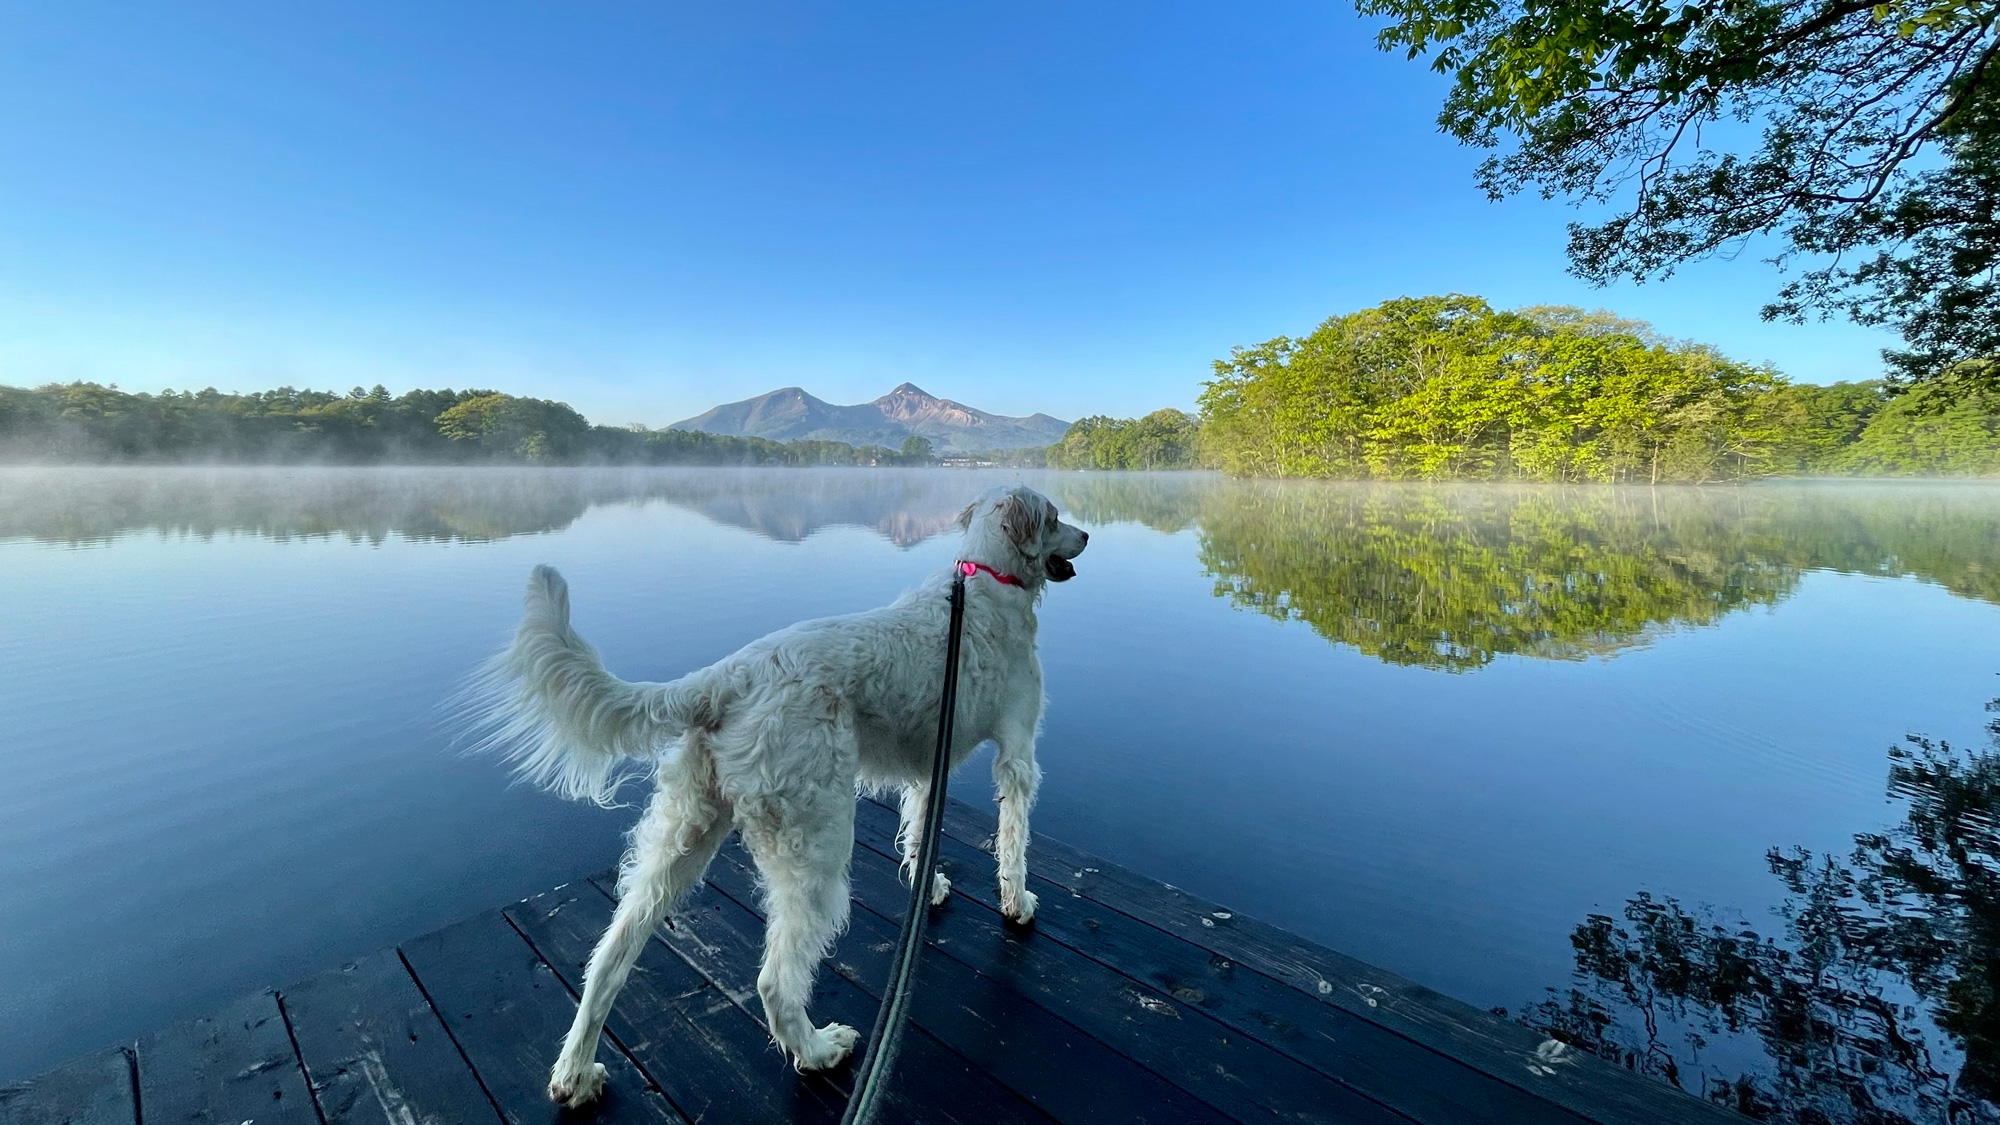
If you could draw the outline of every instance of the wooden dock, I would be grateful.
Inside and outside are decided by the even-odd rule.
[[[997,1125],[1112,1122],[1635,1123],[1744,1120],[1599,1060],[1559,1050],[1527,1029],[1041,836],[1029,853],[1040,913],[1029,929],[1002,922],[992,884],[989,815],[956,801],[949,810],[943,862],[953,881],[952,898],[935,912],[886,1120]],[[226,1010],[72,1062],[0,1092],[0,1125],[530,1125],[587,1120],[639,1124],[837,1123],[847,1095],[850,1067],[808,1078],[793,1074],[767,1036],[754,984],[763,928],[748,857],[733,842],[641,959],[611,1018],[598,1057],[610,1070],[603,1101],[583,1111],[561,1112],[543,1094],[548,1065],[573,1013],[583,963],[613,909],[609,876],[594,877],[466,920],[291,987],[246,997]],[[869,1028],[908,891],[897,879],[891,809],[865,800],[858,805],[853,922],[822,970],[811,1014]]]

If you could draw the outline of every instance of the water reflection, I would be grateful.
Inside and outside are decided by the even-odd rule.
[[[1392,663],[1458,670],[1482,666],[1501,654],[1573,660],[1617,651],[1674,625],[1704,625],[1743,606],[1774,603],[1794,587],[1798,572],[1771,538],[1742,523],[1707,495],[1653,497],[1612,490],[1423,489],[1263,488],[1236,489],[1227,503],[1209,505],[1202,513],[1201,559],[1217,579],[1216,592],[1242,608],[1304,622],[1321,635]]]
[[[1192,530],[1217,595],[1244,609],[1305,624],[1326,639],[1393,663],[1464,672],[1508,655],[1567,660],[1614,654],[1675,628],[1706,626],[1739,609],[1781,602],[1808,569],[1918,576],[1966,596],[2000,603],[2000,489],[1989,485],[1845,484],[1656,489],[1232,482],[1207,474],[1023,473],[1086,524],[1136,523],[1166,534]],[[338,536],[376,543],[392,535],[421,540],[487,540],[564,528],[594,505],[666,502],[772,539],[796,543],[831,525],[866,528],[906,547],[951,530],[956,513],[991,475],[940,470],[54,469],[0,471],[0,536],[83,545],[141,530],[200,535],[241,532],[273,537]]]
[[[906,548],[949,529],[974,486],[963,473],[726,469],[711,470],[334,468],[263,469],[93,468],[0,470],[0,536],[85,547],[141,531],[201,536],[242,532],[278,539],[333,536],[378,543],[393,535],[419,541],[484,541],[563,529],[593,506],[665,502],[693,510],[718,523],[744,528],[777,541],[798,542],[828,526],[847,525],[870,529]]]
[[[1559,1038],[1762,1119],[1801,1123],[2000,1122],[2000,904],[2000,721],[1994,722],[1992,748],[1969,752],[1918,735],[1890,751],[1889,794],[1908,805],[1903,821],[1887,831],[1858,834],[1847,859],[1795,849],[1767,853],[1768,868],[1784,888],[1782,938],[1641,892],[1628,901],[1620,919],[1591,914],[1574,932],[1576,983],[1524,1012],[1525,1021]]]
[[[1322,636],[1391,662],[1459,671],[1483,666],[1502,654],[1573,660],[1642,644],[1664,629],[1707,625],[1743,607],[1775,604],[1792,592],[1802,571],[1814,569],[1922,577],[1964,595],[2000,602],[2000,489],[1807,485],[1720,489],[1653,489],[1478,486],[1426,487],[1242,484],[1212,493],[1200,506],[1201,559],[1217,579],[1216,592],[1240,607],[1308,624]]]

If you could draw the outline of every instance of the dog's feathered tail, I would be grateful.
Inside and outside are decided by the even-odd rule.
[[[667,743],[706,718],[707,696],[686,679],[669,684],[624,682],[606,672],[595,650],[570,627],[568,585],[556,570],[545,565],[535,567],[527,588],[524,617],[510,647],[484,664],[468,680],[449,707],[475,752],[499,752],[514,764],[516,776],[566,797],[611,806],[617,789],[639,763],[653,764]]]

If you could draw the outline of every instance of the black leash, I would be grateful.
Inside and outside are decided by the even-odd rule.
[[[950,766],[949,755],[953,729],[965,592],[964,573],[955,575],[950,595],[950,616],[937,744],[918,855],[909,904],[893,957],[889,978],[865,1054],[855,1073],[853,1092],[842,1119],[842,1125],[866,1125],[873,1120],[886,1094],[886,1080],[894,1065],[908,1015],[909,1000],[927,922]]]

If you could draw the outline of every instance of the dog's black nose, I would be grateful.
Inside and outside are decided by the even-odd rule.
[[[1083,544],[1087,546],[1089,539],[1088,531],[1080,531],[1080,533]]]

